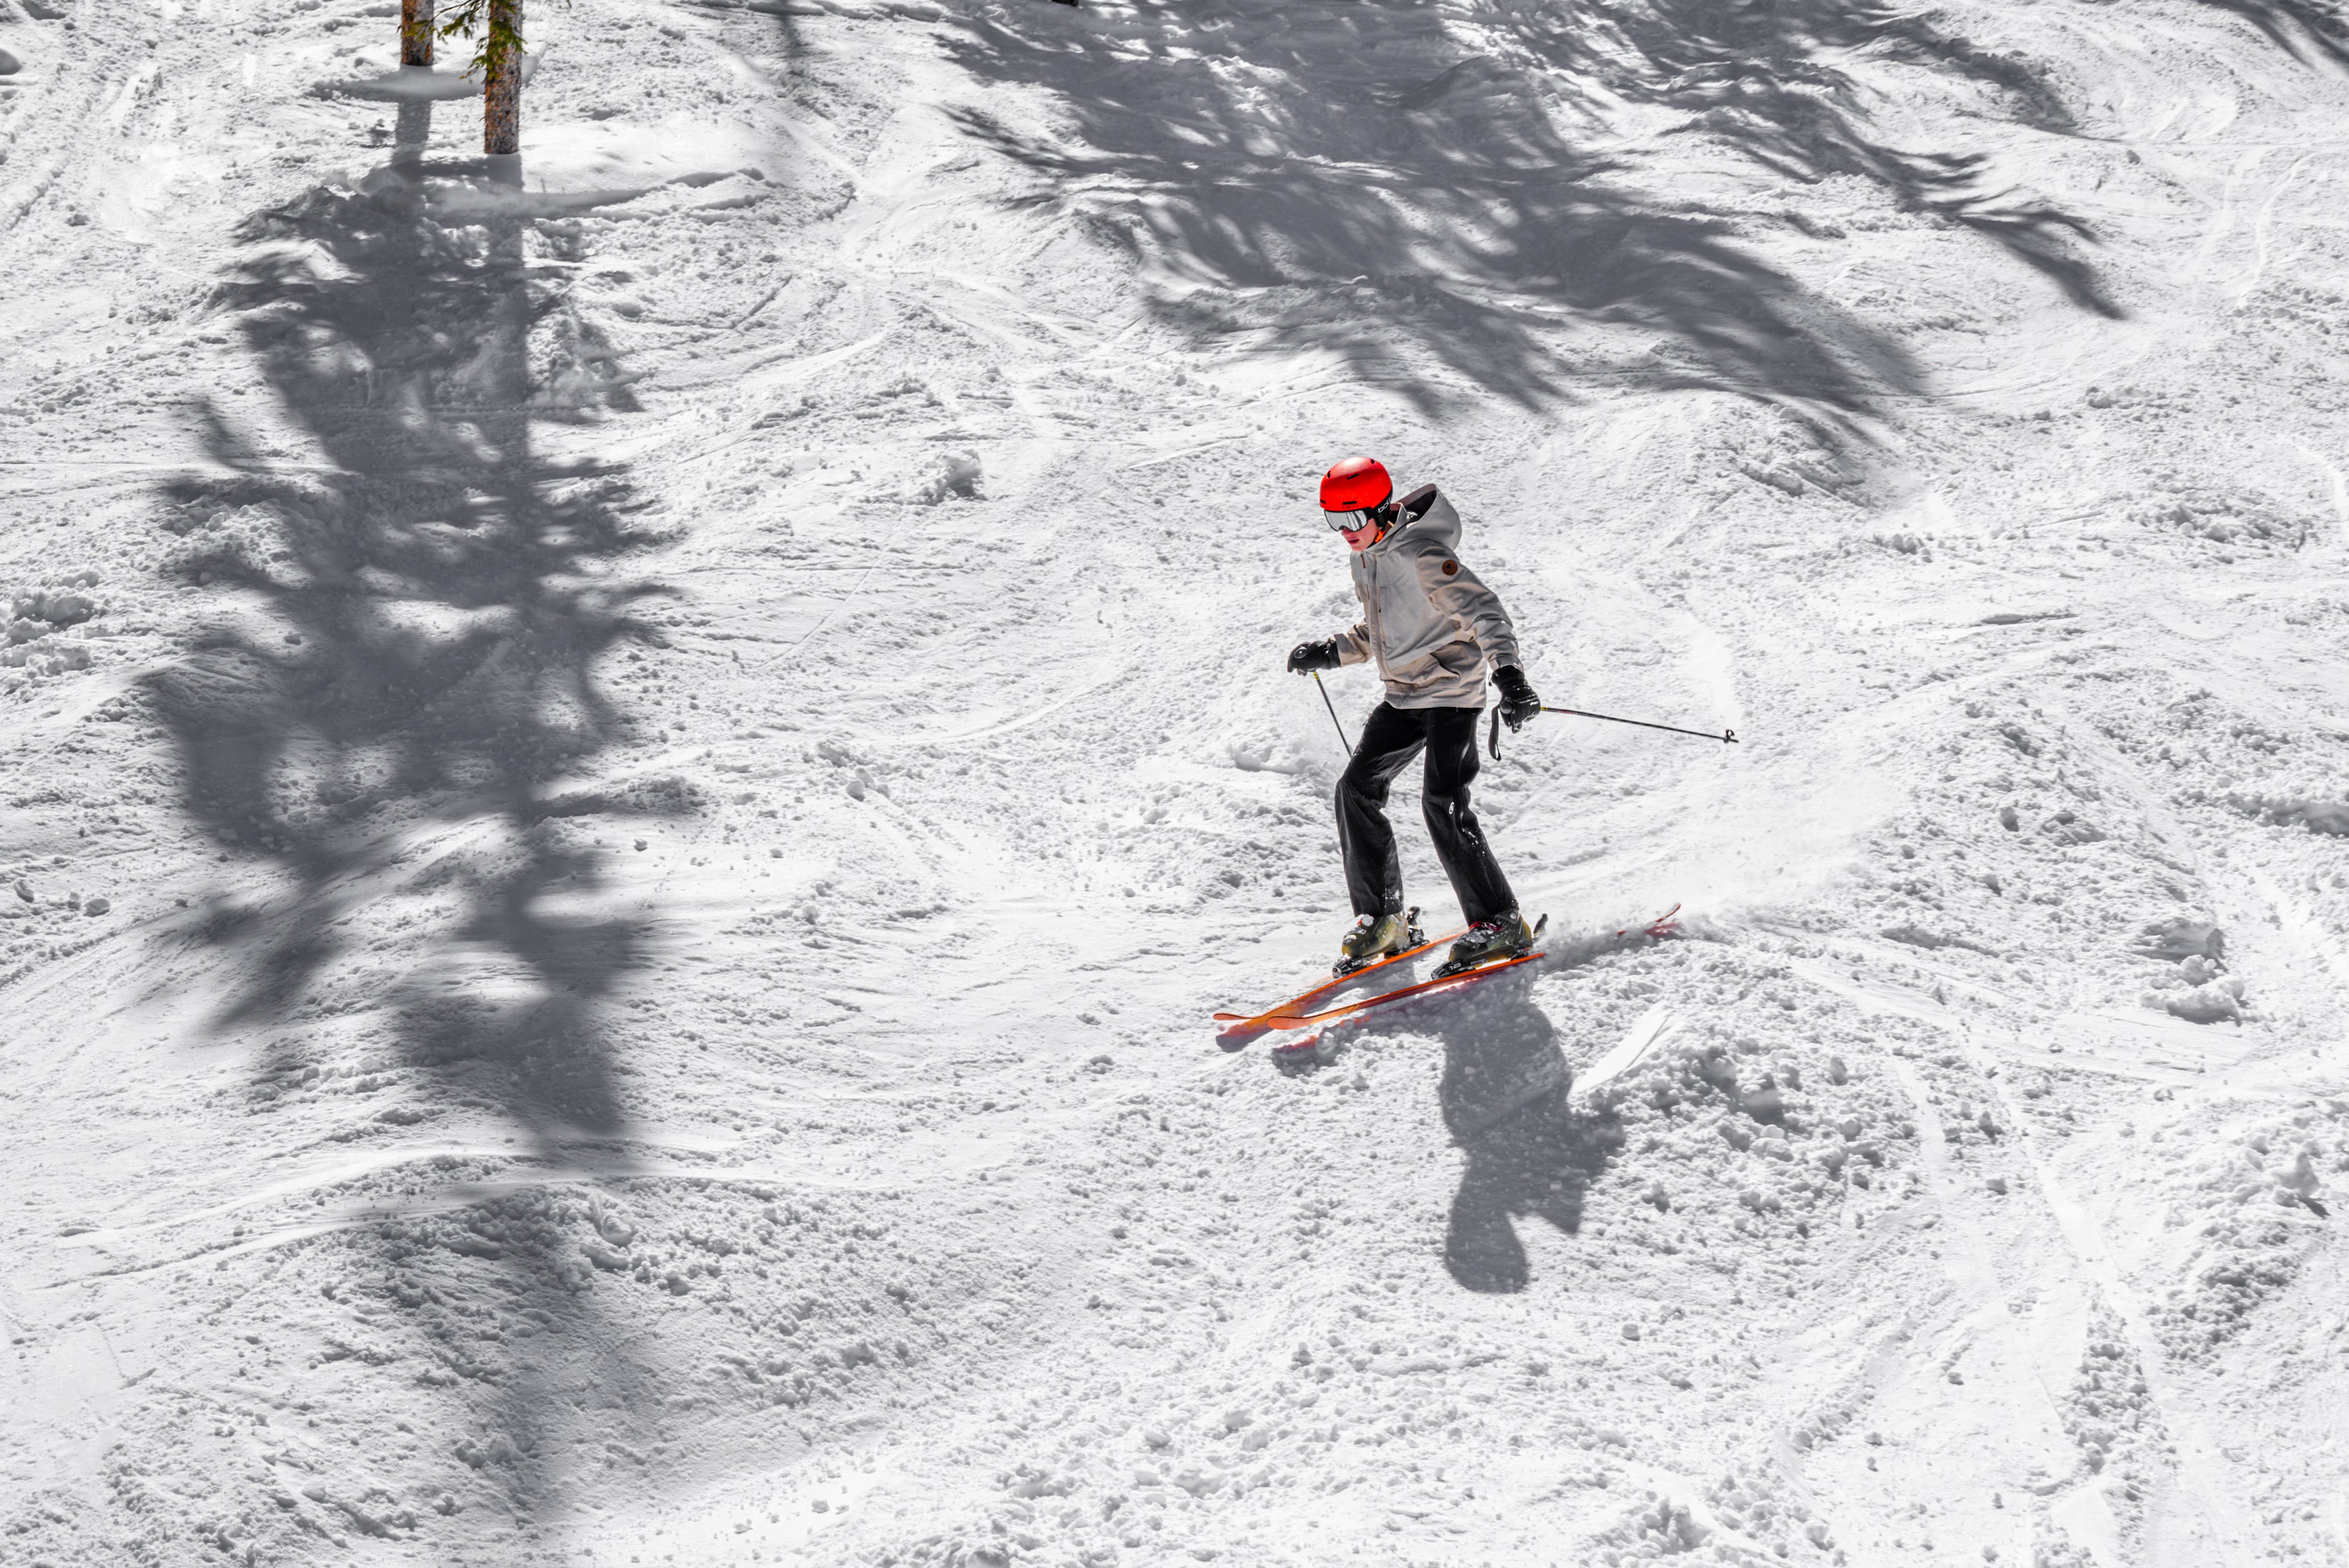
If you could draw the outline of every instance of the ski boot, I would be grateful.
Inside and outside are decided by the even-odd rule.
[[[1521,956],[1531,950],[1538,932],[1528,924],[1518,912],[1512,912],[1472,925],[1452,947],[1445,962],[1434,972],[1434,978],[1444,978],[1497,961]]]
[[[1332,967],[1333,977],[1345,977],[1383,959],[1423,944],[1426,940],[1417,923],[1418,911],[1415,907],[1401,914],[1360,915],[1341,939],[1341,955]]]

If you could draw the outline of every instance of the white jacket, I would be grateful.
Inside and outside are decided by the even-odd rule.
[[[1351,583],[1364,609],[1364,620],[1335,639],[1341,665],[1375,658],[1392,707],[1407,709],[1484,706],[1485,667],[1522,666],[1513,625],[1497,597],[1456,555],[1462,519],[1433,485],[1425,485],[1402,499],[1397,526],[1375,545],[1350,557]]]

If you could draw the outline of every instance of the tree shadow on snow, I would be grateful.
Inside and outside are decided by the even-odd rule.
[[[606,573],[645,541],[625,520],[636,503],[618,472],[534,454],[533,426],[626,404],[626,377],[561,284],[585,247],[577,224],[539,216],[511,170],[423,163],[408,149],[352,189],[319,185],[246,222],[244,258],[220,290],[305,453],[299,459],[215,406],[197,410],[211,465],[170,487],[171,527],[188,542],[182,570],[229,595],[233,616],[147,684],[180,748],[189,812],[232,859],[277,873],[264,903],[218,895],[213,916],[193,930],[244,977],[219,1027],[381,1013],[378,1034],[322,1022],[319,1029],[378,1041],[362,1070],[407,1072],[387,1123],[469,1106],[531,1136],[540,1153],[625,1130],[606,1005],[647,954],[637,923],[561,907],[598,886],[604,856],[561,820],[600,804],[563,787],[622,727],[592,673],[595,659],[635,628],[628,606],[648,589]],[[423,1382],[464,1389],[479,1427],[463,1457],[523,1496],[545,1480],[557,1447],[538,1442],[546,1421],[637,1398],[649,1374],[589,1330],[592,1277],[579,1243],[625,1227],[575,1191],[426,1173],[440,1201],[373,1228],[383,1303],[413,1313],[429,1355]],[[347,947],[340,923],[361,909],[374,923],[414,930],[362,952]],[[510,1336],[476,1331],[518,1312],[533,1319]],[[263,1077],[303,1066],[282,1045]]]
[[[1972,231],[2051,278],[2082,307],[2116,315],[2080,250],[2086,225],[2046,202],[1992,189],[1982,155],[1902,150],[1870,119],[1876,100],[1847,67],[1853,57],[1920,73],[1985,111],[2044,129],[2069,124],[2053,87],[2025,61],[1978,47],[1917,12],[1846,0],[1612,0],[1565,8],[1523,1],[1349,0],[1345,5],[1266,0],[1131,0],[1102,14],[1022,3],[984,5],[949,46],[974,76],[1050,88],[1073,119],[1066,138],[1026,132],[978,108],[958,111],[968,130],[1050,179],[1050,200],[1094,215],[1102,231],[1159,271],[1161,309],[1211,331],[1256,331],[1341,354],[1361,380],[1387,382],[1430,407],[1462,382],[1532,405],[1597,385],[1714,389],[1775,402],[1824,428],[1842,431],[1886,395],[1922,393],[1920,367],[1889,336],[1806,290],[1738,238],[1756,223],[1792,222],[1748,210],[1722,180],[1645,152],[1608,128],[1629,119],[1665,142],[1703,140],[1784,179],[1856,177],[1889,191],[1899,204]]]
[[[1806,183],[1847,175],[1883,189],[1906,211],[1928,213],[1976,232],[2052,280],[2074,304],[2112,317],[2122,314],[2100,286],[2078,243],[2092,238],[2085,222],[2048,202],[1994,186],[1989,157],[1975,150],[1920,150],[1899,148],[1871,119],[1883,98],[1853,67],[1862,59],[1880,73],[1899,73],[1917,93],[1961,97],[1981,112],[2033,130],[2068,132],[2077,129],[2046,70],[2023,55],[1981,46],[1930,12],[1861,0],[1603,0],[1570,11],[1508,0],[1484,7],[1499,30],[1567,79],[1620,100],[1683,117],[1671,134],[1716,141],[1779,175]]]
[[[262,949],[222,1026],[284,1013],[340,951],[333,923],[363,901],[404,894],[426,919],[457,906],[431,964],[400,982],[398,1011],[402,1064],[437,1069],[533,1131],[615,1131],[622,1121],[595,1006],[640,958],[641,934],[628,922],[558,914],[554,899],[595,887],[603,856],[556,827],[583,806],[560,783],[605,746],[620,722],[590,670],[595,657],[635,628],[627,606],[648,589],[603,573],[643,541],[624,520],[632,500],[621,476],[591,463],[546,463],[532,453],[533,421],[581,417],[627,396],[617,364],[526,253],[533,242],[559,262],[579,246],[575,226],[531,219],[520,193],[471,169],[379,169],[355,189],[318,186],[243,225],[251,251],[222,290],[289,420],[326,460],[295,461],[213,406],[198,410],[212,469],[174,483],[172,528],[189,540],[180,570],[260,611],[222,624],[149,685],[180,747],[189,810],[226,850],[287,872],[291,894],[269,913],[231,908],[205,928],[212,941]]]
[[[1578,1112],[1571,1100],[1572,1077],[1552,1023],[1528,998],[1529,982],[1511,978],[1508,993],[1493,994],[1493,982],[1481,985],[1473,1004],[1445,1014],[1438,1030],[1445,1061],[1437,1096],[1446,1127],[1466,1161],[1452,1205],[1445,1243],[1445,1267],[1462,1287],[1482,1293],[1512,1293],[1525,1289],[1530,1278],[1527,1256],[1516,1231],[1517,1220],[1538,1218],[1571,1236],[1579,1231],[1584,1193],[1622,1146],[1624,1135],[1615,1117]]]
[[[2202,4],[2240,16],[2278,46],[2307,65],[2349,68],[2349,13],[2335,0],[2201,0]]]

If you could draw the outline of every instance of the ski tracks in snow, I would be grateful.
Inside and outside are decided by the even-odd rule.
[[[197,634],[140,489],[73,495],[71,441],[153,452],[180,439],[148,391],[202,388],[254,433],[256,473],[331,478],[222,324],[172,292],[211,288],[240,219],[319,191],[348,191],[376,110],[299,93],[305,70],[348,72],[345,18],[285,24],[214,3],[143,46],[145,20],[84,0],[72,46],[45,23],[41,115],[20,102],[0,211],[28,347],[0,376],[46,466],[10,590],[102,562],[93,667],[12,685],[11,1403],[43,1413],[6,1483],[44,1509],[26,1549],[78,1562],[353,1551],[910,1563],[2242,1563],[2340,1550],[2323,1459],[2277,1426],[2338,1389],[2322,1202],[2340,1140],[2341,842],[2323,789],[2338,597],[2290,542],[2328,501],[2233,438],[2240,420],[2329,449],[2273,393],[2327,373],[2294,288],[2333,254],[2315,143],[2237,146],[2175,83],[2215,36],[2166,15],[2108,86],[2142,162],[2114,143],[2034,132],[2001,150],[2052,191],[2092,162],[2137,321],[2049,304],[2042,278],[1859,180],[1792,184],[1617,129],[1678,191],[1744,191],[1702,232],[1515,191],[1543,277],[1661,233],[1751,293],[1783,268],[1819,308],[1909,335],[1944,385],[1884,400],[1892,414],[1765,395],[1692,351],[1672,294],[1578,304],[1553,291],[1524,319],[1484,313],[1511,285],[1497,207],[1464,282],[1430,273],[1453,210],[1413,182],[1528,149],[1560,201],[1630,174],[1561,180],[1536,125],[1573,70],[1516,72],[1502,20],[1216,5],[1200,17],[1045,7],[678,9],[657,26],[587,0],[533,26],[580,30],[533,83],[532,165],[627,198],[548,221],[544,363],[606,366],[637,404],[546,410],[540,451],[616,460],[662,595],[581,678],[626,720],[549,788],[543,821],[442,794],[388,797],[390,821],[305,885],[269,844],[184,830],[173,763],[127,681]],[[1341,557],[1309,501],[1323,463],[1371,449],[1469,520],[1464,552],[1503,592],[1551,701],[1734,729],[1736,748],[1552,717],[1505,742],[1478,802],[1528,903],[1566,930],[1609,929],[1682,898],[1698,918],[1662,944],[1589,943],[1455,1000],[1365,1020],[1309,1065],[1210,1050],[1206,1012],[1311,973],[1345,919],[1327,796],[1342,754],[1307,685],[1280,670],[1295,641],[1350,624]],[[1291,263],[1329,204],[1309,181],[1343,153],[1398,220],[1363,209],[1340,269]],[[609,1063],[621,1112],[596,1128],[502,1091],[501,1073]],[[1406,104],[1354,139],[1316,107],[1363,98],[1363,71]],[[1526,360],[1553,352],[1580,401],[1527,411]],[[1399,789],[1409,885],[1447,903]],[[218,52],[215,22],[270,32],[248,73]],[[1375,697],[1366,671],[1330,685],[1350,727]],[[632,51],[641,80],[564,62]]]

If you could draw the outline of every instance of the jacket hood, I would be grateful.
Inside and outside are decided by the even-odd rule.
[[[1449,550],[1456,550],[1463,529],[1462,519],[1449,501],[1432,484],[1403,497],[1401,506],[1406,517],[1425,498],[1424,509],[1415,520],[1407,521],[1389,532],[1374,549],[1385,550],[1406,539],[1432,541]]]

